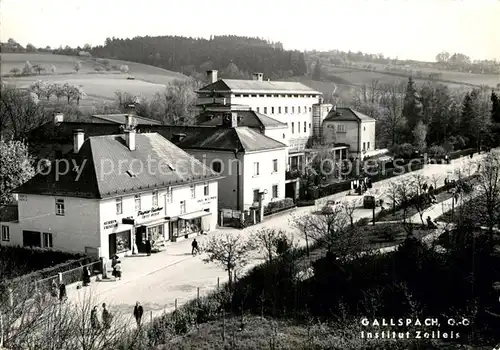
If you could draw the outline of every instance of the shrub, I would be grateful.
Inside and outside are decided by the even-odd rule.
[[[293,208],[295,205],[292,198],[286,198],[281,200],[269,202],[268,206],[264,206],[264,215],[267,215],[291,208]]]
[[[297,207],[311,206],[315,205],[315,200],[311,199],[312,200],[298,200],[296,203]]]
[[[440,146],[432,146],[428,148],[427,152],[430,157],[435,158],[442,158],[445,154],[446,152],[444,148]]]

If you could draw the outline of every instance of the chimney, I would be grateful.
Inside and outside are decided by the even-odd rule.
[[[253,73],[253,80],[259,81],[263,81],[263,73],[255,72],[257,73]]]
[[[238,116],[237,112],[230,112],[232,113],[228,113],[223,116],[222,126],[230,128],[234,128],[238,126]]]
[[[53,119],[55,124],[58,124],[63,122],[64,120],[64,116],[63,114],[59,112],[55,112],[53,115]]]
[[[126,145],[129,149],[131,151],[135,151],[136,147],[136,131],[133,129],[128,129],[130,130],[125,130],[125,137]]]
[[[209,84],[214,83],[218,80],[218,71],[216,70],[208,70],[206,71],[208,82]]]
[[[73,129],[74,141],[74,152],[75,154],[78,153],[82,146],[84,142],[84,131],[81,129],[75,129],[74,131]]]

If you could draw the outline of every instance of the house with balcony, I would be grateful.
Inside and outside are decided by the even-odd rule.
[[[306,148],[313,135],[313,105],[320,103],[321,93],[299,82],[291,82],[264,80],[263,73],[253,73],[253,80],[218,79],[218,71],[211,70],[206,72],[210,83],[198,90],[198,106],[203,111],[215,111],[225,107],[228,111],[241,110],[242,106],[246,106],[251,110],[272,118],[287,125],[286,142],[288,149],[288,168],[300,167],[305,164]]]
[[[128,124],[120,134],[85,137],[83,130],[74,130],[73,150],[63,158],[48,164],[37,175],[14,191],[18,194],[17,217],[17,230],[9,228],[9,242],[30,246],[43,247],[90,254],[107,259],[115,254],[121,255],[144,251],[147,240],[160,247],[170,242],[184,239],[203,230],[208,231],[215,229],[218,215],[218,181],[224,177],[156,133],[138,133]],[[1,244],[9,243],[2,239]]]
[[[348,145],[348,158],[356,158],[363,159],[364,153],[376,150],[375,145],[375,130],[376,120],[368,116],[350,108],[338,108],[332,108],[322,122],[322,133],[323,139],[326,144],[337,145]]]

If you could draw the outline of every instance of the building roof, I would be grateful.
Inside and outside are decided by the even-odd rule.
[[[221,178],[220,174],[215,172],[199,161],[158,134],[144,133],[136,135],[136,150],[130,151],[125,142],[125,135],[111,135],[92,137],[86,139],[78,154],[69,154],[65,159],[69,161],[72,169],[75,165],[82,168],[80,176],[74,170],[62,175],[57,178],[55,161],[46,175],[40,173],[13,192],[20,193],[91,198],[100,199],[134,193],[143,192],[147,189],[163,188],[196,182]]]
[[[56,124],[53,122],[48,122],[32,130],[29,135],[28,139],[31,143],[40,141],[43,143],[47,143],[47,141],[62,142],[68,142],[72,143],[73,137],[73,131],[76,129],[81,129],[84,131],[85,137],[99,136],[104,135],[119,134],[122,132],[119,124],[109,123],[79,122],[63,122]]]
[[[359,122],[370,121],[375,121],[375,119],[361,113],[350,108],[342,107],[338,107],[335,109],[331,109],[324,121],[355,121]]]
[[[267,92],[290,93],[297,93],[320,94],[321,93],[299,82],[271,81],[248,80],[226,79],[220,79],[214,83],[207,85],[199,90],[204,92],[209,91],[220,91],[243,92]]]
[[[92,118],[95,119],[99,120],[102,122],[107,122],[105,121],[112,123],[125,124],[126,122],[126,118],[127,114],[106,114],[104,115],[92,115]],[[138,124],[159,125],[163,124],[162,123],[156,120],[133,115],[135,116],[132,116],[136,119]]]
[[[0,206],[0,222],[13,222],[18,221],[18,206],[13,204],[8,204],[10,205],[4,205]]]
[[[238,117],[238,125],[253,128],[275,129],[282,128],[288,128],[287,124],[279,121],[266,115],[250,110],[236,110],[231,112],[237,113]],[[200,114],[197,118],[199,125],[205,125],[218,126],[222,125],[223,117],[223,113],[213,112],[207,111]]]
[[[150,126],[143,131],[157,132],[173,142],[182,149],[210,150],[225,151],[254,152],[285,148],[286,145],[271,138],[250,128],[241,126],[234,128],[230,127],[202,126]],[[176,141],[177,135],[183,135],[182,139]]]

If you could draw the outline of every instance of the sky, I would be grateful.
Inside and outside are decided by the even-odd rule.
[[[299,1],[285,0],[140,0],[0,0],[0,42],[13,38],[24,46],[29,42],[37,47],[82,46],[86,43],[93,45],[102,45],[107,37],[123,38],[136,36],[177,35],[208,38],[212,35],[229,34],[258,37],[282,42],[286,49],[327,51],[333,49],[381,53],[386,56],[427,61],[433,61],[437,53],[443,51],[464,53],[474,59],[500,59],[500,0],[303,0]]]

